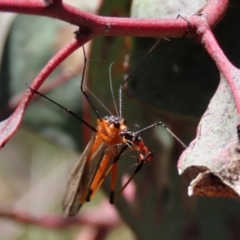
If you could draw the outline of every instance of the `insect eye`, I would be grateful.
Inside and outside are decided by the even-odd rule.
[[[140,136],[137,136],[136,139],[136,141],[141,142],[139,141],[143,141],[142,140]]]
[[[118,122],[114,122],[114,127],[118,129],[120,128],[120,123]]]

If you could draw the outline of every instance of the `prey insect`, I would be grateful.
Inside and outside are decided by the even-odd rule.
[[[157,126],[162,125],[173,136],[179,141],[181,142],[162,122],[158,122],[136,132],[132,131],[127,127],[126,122],[122,117],[122,91],[123,85],[127,80],[128,78],[124,80],[119,89],[119,110],[117,110],[117,106],[113,94],[111,78],[110,79],[110,85],[117,116],[111,115],[103,118],[96,108],[89,94],[84,88],[84,78],[87,61],[86,53],[83,46],[84,60],[84,65],[80,88],[82,92],[97,116],[97,124],[96,128],[91,125],[84,120],[80,118],[70,110],[62,106],[34,89],[30,87],[29,88],[37,94],[47,99],[75,117],[92,130],[94,133],[90,141],[83,152],[77,164],[73,170],[68,181],[62,204],[65,217],[76,215],[79,210],[84,203],[90,201],[103,182],[106,176],[111,172],[111,186],[110,203],[114,203],[117,198],[136,174],[142,167],[144,163],[151,160],[153,156],[153,153],[149,151],[140,135],[140,133]],[[117,177],[118,161],[123,152],[129,148],[137,152],[137,157],[138,163],[135,170],[126,183],[116,195],[115,193],[116,181]],[[147,53],[139,64],[143,61],[150,52],[154,49],[158,42],[147,52]],[[138,65],[130,74],[130,75],[137,69]]]

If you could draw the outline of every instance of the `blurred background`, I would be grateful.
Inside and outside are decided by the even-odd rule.
[[[146,164],[127,188],[114,206],[109,204],[109,178],[105,182],[102,190],[98,192],[92,201],[84,205],[77,217],[69,220],[63,218],[61,207],[62,198],[68,178],[80,155],[90,138],[92,133],[73,117],[44,99],[37,98],[32,101],[25,114],[24,120],[17,132],[0,152],[0,240],[45,239],[49,240],[62,239],[131,239],[187,239],[239,239],[240,206],[238,200],[228,199],[212,199],[187,196],[188,182],[178,176],[176,165],[183,148],[160,126],[142,134],[146,145],[155,153],[152,162]],[[190,39],[179,39],[161,40],[157,48],[151,53],[125,85],[123,93],[123,115],[130,127],[134,124],[139,125],[139,129],[161,120],[187,145],[194,138],[197,125],[218,85],[219,73],[214,64],[202,47]],[[1,121],[11,115],[27,88],[26,83],[30,84],[51,57],[73,37],[73,32],[78,28],[54,19],[30,16],[0,13],[0,51],[1,55],[0,90]],[[109,66],[113,61],[112,78],[115,98],[118,102],[118,89],[125,75],[138,64],[157,39],[118,37],[98,37],[85,46],[89,59],[86,79],[89,89],[115,114],[109,83]],[[83,10],[105,16],[134,17],[169,17],[174,18],[179,14],[186,16],[192,15],[204,5],[205,1],[174,1],[168,2],[159,0],[149,1],[138,0],[130,1],[102,1],[92,0],[90,1],[64,1]],[[79,49],[66,60],[45,82],[40,91],[89,121],[92,125],[96,125],[96,116],[83,99],[79,89],[83,63],[82,49]],[[238,2],[233,0],[225,17],[214,30],[217,39],[229,59],[239,68],[239,33],[231,30],[230,25],[238,26],[240,6]],[[129,152],[121,157],[118,180],[118,190],[133,171],[136,160],[133,153]],[[97,107],[103,115],[108,115],[99,103]]]

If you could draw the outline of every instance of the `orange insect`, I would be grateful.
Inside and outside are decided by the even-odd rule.
[[[110,203],[113,203],[125,188],[135,175],[142,167],[145,162],[152,160],[153,154],[145,145],[143,139],[139,136],[140,133],[156,126],[161,125],[174,137],[184,145],[162,122],[158,122],[136,132],[130,131],[127,127],[125,120],[122,118],[121,107],[122,103],[121,92],[122,87],[128,78],[121,84],[119,92],[119,115],[114,98],[113,99],[118,117],[112,115],[102,118],[100,114],[94,105],[90,97],[83,87],[87,60],[85,51],[83,47],[84,59],[84,64],[82,78],[80,87],[83,94],[98,117],[96,129],[84,120],[80,118],[70,110],[64,107],[32,88],[28,86],[28,87],[37,94],[47,99],[75,117],[91,129],[94,133],[90,141],[83,152],[77,164],[73,170],[68,181],[65,193],[63,199],[63,211],[65,216],[67,217],[76,215],[83,203],[90,201],[103,182],[107,174],[111,171],[112,173],[111,186]],[[136,151],[138,155],[138,162],[137,167],[134,172],[126,183],[121,189],[115,197],[115,190],[117,174],[118,162],[121,155],[128,147]],[[129,74],[132,75],[133,73],[150,52],[154,49],[158,42],[147,52],[147,53],[136,68]],[[112,85],[110,80],[111,91],[113,96]]]
[[[76,215],[80,208],[86,201],[90,201],[92,197],[96,192],[103,182],[107,174],[112,171],[110,203],[114,203],[116,198],[114,192],[116,181],[118,161],[121,155],[128,147],[138,152],[138,159],[140,163],[131,178],[132,179],[136,172],[138,172],[144,163],[151,160],[153,155],[145,145],[139,134],[128,130],[125,120],[121,118],[113,116],[109,116],[97,120],[97,125],[96,129],[90,125],[94,133],[90,141],[83,152],[68,181],[65,193],[63,199],[63,209],[65,217]],[[77,116],[70,110],[63,107],[31,87],[28,87],[37,94],[47,99],[62,108],[69,113],[74,116],[88,126],[85,121]],[[117,196],[124,190],[127,185],[126,183]],[[120,149],[121,144],[125,144],[126,145]],[[158,122],[155,126],[160,125]]]

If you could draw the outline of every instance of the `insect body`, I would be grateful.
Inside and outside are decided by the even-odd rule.
[[[123,85],[127,79],[125,79],[119,90],[119,114],[118,112],[115,101],[113,96],[114,105],[116,109],[117,117],[112,115],[107,117],[102,118],[83,86],[87,59],[84,48],[83,47],[84,59],[84,65],[82,79],[80,87],[83,94],[91,106],[97,116],[97,126],[96,128],[77,116],[70,110],[62,106],[36,90],[28,86],[33,91],[37,94],[47,99],[55,104],[78,119],[84,124],[91,129],[94,133],[90,141],[81,156],[77,164],[73,170],[68,181],[62,203],[64,215],[67,217],[76,215],[83,204],[91,199],[103,182],[106,176],[111,171],[112,175],[111,186],[110,203],[113,203],[125,188],[135,175],[142,167],[146,161],[150,161],[153,157],[153,153],[149,151],[140,135],[140,133],[157,126],[162,125],[174,137],[181,143],[185,145],[161,122],[156,123],[136,132],[129,130],[124,119],[122,117],[122,106],[121,92]],[[137,158],[138,162],[135,170],[129,179],[115,196],[115,190],[117,174],[118,162],[121,155],[127,148],[129,148],[137,152]],[[156,45],[156,43],[143,58],[144,59],[151,52]],[[112,86],[110,81],[111,91],[112,93]],[[133,72],[137,69],[135,68]]]
[[[124,119],[112,116],[109,117],[106,117],[101,120],[97,119],[97,125],[96,132],[85,149],[82,155],[72,173],[68,182],[63,200],[63,210],[65,216],[74,216],[79,210],[83,203],[90,200],[92,196],[97,190],[100,186],[102,182],[101,182],[106,173],[108,167],[111,159],[112,161],[118,154],[118,145],[123,143],[123,140],[120,134],[122,131],[126,131],[127,127]]]
[[[153,155],[145,145],[140,135],[128,130],[124,119],[112,116],[97,121],[97,132],[92,137],[92,138],[82,154],[68,181],[63,200],[63,210],[65,216],[75,216],[81,207],[86,201],[90,201],[92,197],[102,184],[107,174],[112,170],[112,178],[111,189],[110,202],[114,204],[115,198],[114,194],[116,182],[116,176],[118,159],[124,150],[129,147],[138,152],[138,160],[143,162],[151,160]],[[123,144],[127,144],[123,148],[119,149]],[[120,190],[121,192],[125,189],[126,186]]]
[[[125,120],[120,117],[110,116],[98,119],[96,128],[90,125],[76,115],[70,110],[60,105],[51,99],[29,86],[28,86],[32,91],[55,104],[78,119],[90,128],[94,133],[90,141],[83,152],[77,164],[73,170],[68,181],[62,203],[64,215],[67,217],[76,215],[81,207],[86,201],[90,201],[92,197],[96,192],[103,182],[107,174],[112,171],[111,191],[110,202],[113,203],[123,190],[126,188],[127,184],[125,184],[115,198],[115,194],[114,194],[116,182],[118,161],[122,153],[128,148],[137,151],[138,155],[139,166],[141,166],[147,161],[151,160],[153,154],[148,150],[139,134],[128,129]],[[128,182],[128,184],[135,174],[134,173]]]

